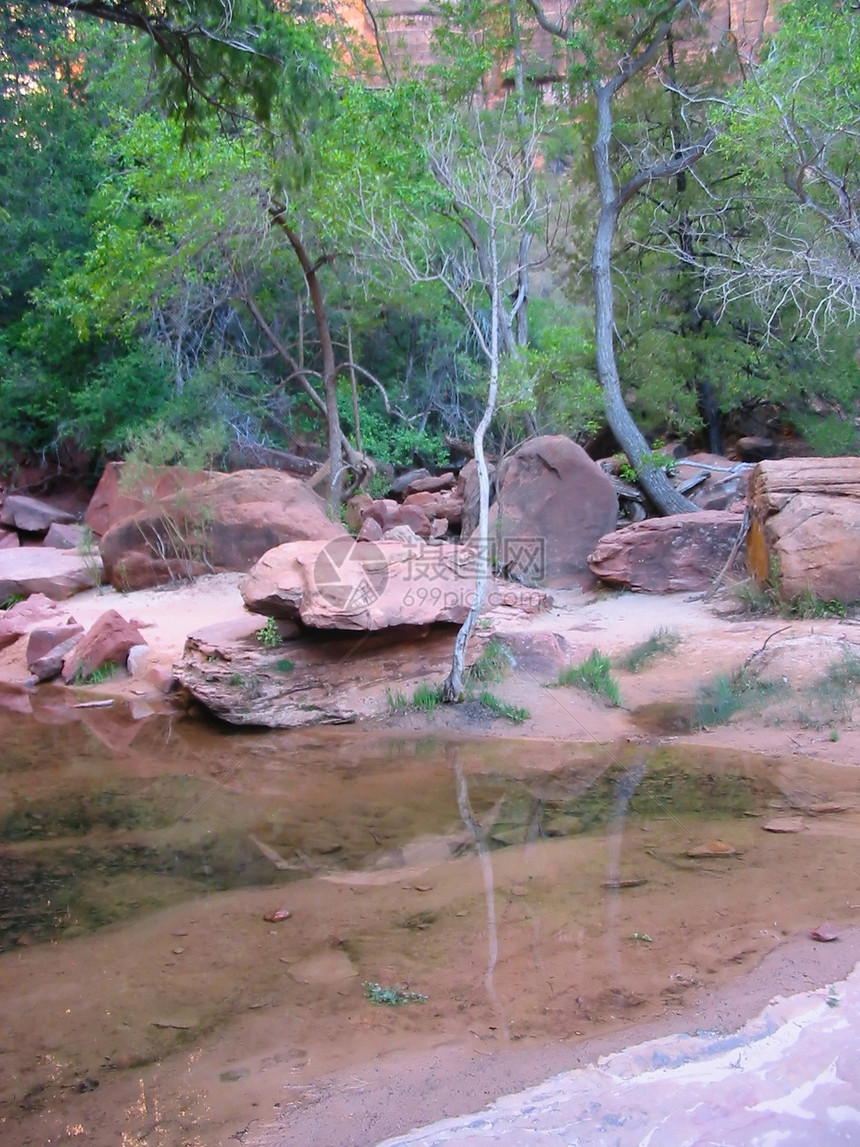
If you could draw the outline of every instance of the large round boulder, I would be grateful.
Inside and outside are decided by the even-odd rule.
[[[600,538],[616,528],[619,503],[611,480],[581,447],[565,436],[542,436],[526,442],[502,463],[498,471],[496,500],[491,508],[489,532],[498,568],[513,579],[555,587],[590,587],[596,582],[588,564],[588,556]]]
[[[303,481],[274,470],[251,470],[225,474],[210,474],[197,484],[187,485],[164,497],[153,496],[146,505],[109,528],[99,544],[108,582],[122,590],[138,589],[210,572],[247,571],[267,550],[290,541],[325,540],[348,535],[341,524],[330,519],[326,502],[311,491]]]

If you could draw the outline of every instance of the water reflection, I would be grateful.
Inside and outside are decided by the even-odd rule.
[[[488,949],[485,983],[488,995],[492,1002],[502,1027],[504,1037],[508,1038],[509,1031],[508,1023],[495,988],[494,974],[498,956],[498,930],[496,917],[495,888],[492,862],[487,839],[487,831],[477,824],[471,805],[461,756],[458,748],[452,747],[447,754],[452,763],[457,793],[457,802],[460,815],[471,836],[480,861],[486,902]]]
[[[0,991],[7,1002],[1,1049],[9,1066],[0,1094],[9,1119],[37,1143],[57,1140],[61,1126],[89,1126],[94,1112],[119,1142],[124,1113],[145,1093],[147,1110],[127,1132],[147,1142],[144,1125],[158,1105],[162,1142],[221,1142],[246,1123],[252,1088],[312,1085],[317,1074],[391,1050],[454,1041],[489,1050],[505,1039],[561,1040],[683,1006],[688,994],[746,967],[790,931],[844,918],[858,859],[860,780],[855,769],[662,745],[583,746],[510,740],[442,741],[337,729],[255,737],[188,723],[139,722],[111,748],[84,723],[41,725],[0,719],[5,751],[0,766],[0,932],[7,950],[0,958]],[[807,833],[778,837],[761,831],[764,817],[830,800],[850,811],[809,820]],[[429,998],[426,1007],[382,1008],[363,999],[362,981],[405,985]],[[729,840],[737,855],[701,860],[688,857],[690,843]],[[292,913],[283,923],[264,919],[283,906]],[[220,1133],[238,1109],[247,1117]]]

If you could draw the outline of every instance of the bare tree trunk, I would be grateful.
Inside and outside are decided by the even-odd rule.
[[[614,436],[636,470],[640,483],[653,503],[664,514],[686,513],[698,508],[674,489],[663,470],[649,463],[650,448],[628,410],[623,398],[614,347],[614,302],[611,275],[611,245],[619,210],[614,199],[602,207],[593,249],[592,272],[595,295],[595,343],[597,371],[603,393],[606,417]],[[595,145],[595,168],[600,163]]]
[[[597,370],[604,397],[604,406],[609,426],[637,472],[640,483],[656,507],[665,515],[690,512],[698,508],[673,488],[665,472],[650,460],[650,449],[624,402],[615,352],[614,297],[612,279],[612,244],[621,211],[643,185],[656,178],[677,174],[684,164],[691,164],[703,151],[678,154],[672,162],[637,173],[620,188],[615,188],[610,159],[610,145],[613,134],[612,101],[618,90],[626,83],[633,68],[641,68],[641,60],[655,51],[660,42],[655,40],[629,70],[620,70],[608,81],[594,87],[598,118],[597,132],[592,151],[601,207],[592,255],[592,273],[595,295],[595,345]]]
[[[479,478],[479,513],[474,596],[467,616],[456,637],[450,673],[443,684],[442,694],[444,702],[460,702],[463,698],[465,687],[466,655],[468,642],[473,633],[484,603],[489,573],[489,475],[484,446],[485,435],[494,415],[497,397],[500,360],[500,330],[499,259],[495,230],[490,235],[491,324],[489,352],[489,382],[486,406],[473,437],[474,454]]]

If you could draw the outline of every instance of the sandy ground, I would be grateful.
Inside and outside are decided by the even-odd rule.
[[[552,610],[517,623],[518,628],[562,635],[579,658],[597,648],[615,658],[662,627],[676,631],[682,639],[675,656],[660,659],[639,675],[618,671],[623,706],[615,709],[574,690],[546,689],[544,680],[517,671],[495,689],[502,698],[526,707],[532,716],[516,730],[502,722],[476,724],[457,709],[442,709],[431,715],[384,715],[366,724],[369,737],[375,729],[467,733],[483,737],[523,736],[535,742],[535,768],[541,768],[542,746],[552,743],[662,742],[766,754],[783,762],[807,805],[816,797],[816,777],[828,775],[820,790],[829,797],[841,787],[855,800],[860,759],[860,713],[849,703],[836,720],[817,725],[801,719],[799,699],[778,721],[740,715],[728,723],[693,733],[637,711],[645,706],[690,704],[699,688],[719,673],[730,675],[766,644],[820,637],[836,655],[848,643],[860,643],[860,623],[848,618],[795,621],[737,615],[733,598],[726,593],[711,603],[687,596],[652,597],[610,593],[556,593]],[[743,976],[700,993],[689,992],[680,1007],[643,1023],[628,1023],[608,1034],[579,1039],[545,1037],[529,1043],[464,1047],[451,1035],[424,1049],[409,1043],[404,1051],[301,1078],[300,1097],[274,1125],[249,1108],[247,1124],[229,1136],[236,1141],[276,1147],[364,1147],[422,1124],[474,1110],[500,1095],[533,1085],[552,1074],[594,1061],[595,1057],[673,1031],[706,1028],[732,1030],[758,1011],[773,996],[775,983],[782,994],[819,988],[848,975],[860,957],[860,932],[848,913],[841,923],[839,944],[812,944],[807,935],[787,929],[766,955],[746,954]],[[186,635],[203,626],[245,614],[238,588],[241,575],[216,575],[185,586],[126,594],[90,591],[64,603],[63,612],[86,626],[109,607],[140,623],[151,651],[135,677],[120,675],[95,690],[69,690],[70,698],[131,700],[146,714],[172,704],[147,678],[148,666],[169,667],[181,654]],[[0,679],[17,696],[27,676],[22,640],[0,654]],[[817,665],[805,663],[802,642],[792,671],[799,698],[812,688]],[[263,1085],[256,1100],[262,1113],[271,1092]],[[846,860],[846,879],[856,868],[856,853]],[[860,897],[850,895],[852,912]],[[87,941],[98,951],[98,936]]]

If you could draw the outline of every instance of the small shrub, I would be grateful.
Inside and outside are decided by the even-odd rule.
[[[504,646],[501,642],[493,637],[488,643],[476,661],[469,669],[467,675],[467,680],[482,683],[498,683],[503,680],[510,666],[510,662]]]
[[[818,598],[810,589],[796,596],[782,607],[783,616],[805,619],[818,619],[830,617],[845,618],[847,614],[846,604],[836,599],[826,600]]]
[[[571,665],[560,672],[557,684],[561,686],[572,686],[594,694],[604,699],[614,708],[621,705],[619,686],[611,674],[610,659],[595,648],[587,659],[578,665]]]
[[[13,593],[3,600],[0,604],[0,610],[5,611],[9,609],[13,606],[25,600],[25,596],[21,594],[17,594]]]
[[[492,692],[485,690],[480,695],[478,699],[481,706],[497,716],[508,720],[516,724],[521,724],[532,715],[527,709],[509,704],[496,697]]]
[[[101,595],[103,583],[103,569],[99,554],[98,544],[90,525],[85,525],[80,539],[76,547],[76,552],[81,558],[93,585]]]
[[[76,685],[97,685],[102,683],[109,679],[118,672],[118,666],[112,662],[107,662],[103,665],[95,669],[88,673],[84,671],[83,666],[79,666],[72,679],[71,684]]]
[[[618,660],[618,666],[632,673],[636,673],[649,664],[658,656],[674,654],[681,640],[680,634],[662,627],[644,641],[636,645]]]
[[[412,701],[412,705],[416,708],[428,713],[433,712],[442,699],[442,690],[441,686],[433,686],[423,683],[414,690]]]
[[[364,981],[363,986],[365,998],[378,1005],[393,1007],[404,1006],[411,1003],[427,1003],[427,996],[396,986],[392,987],[384,987],[376,982]]]
[[[780,683],[761,681],[741,670],[730,676],[718,675],[711,684],[704,686],[699,690],[695,710],[695,721],[698,727],[704,728],[727,723],[738,711],[758,707],[785,691],[785,687]]]
[[[259,642],[267,647],[272,648],[281,645],[283,642],[277,623],[271,616],[256,634],[256,637]]]
[[[285,674],[291,672],[295,667],[295,663],[289,659],[283,658],[276,662],[276,666],[277,671]]]
[[[786,601],[781,599],[776,588],[772,584],[759,585],[751,578],[737,585],[734,592],[744,611],[755,615],[764,614],[772,614],[789,619],[813,620],[831,617],[844,618],[848,613],[848,608],[845,603],[836,599],[822,600],[812,590],[807,590]]]
[[[387,688],[386,694],[388,709],[391,714],[403,711],[408,708],[409,703],[407,698],[402,691],[392,691]]]

